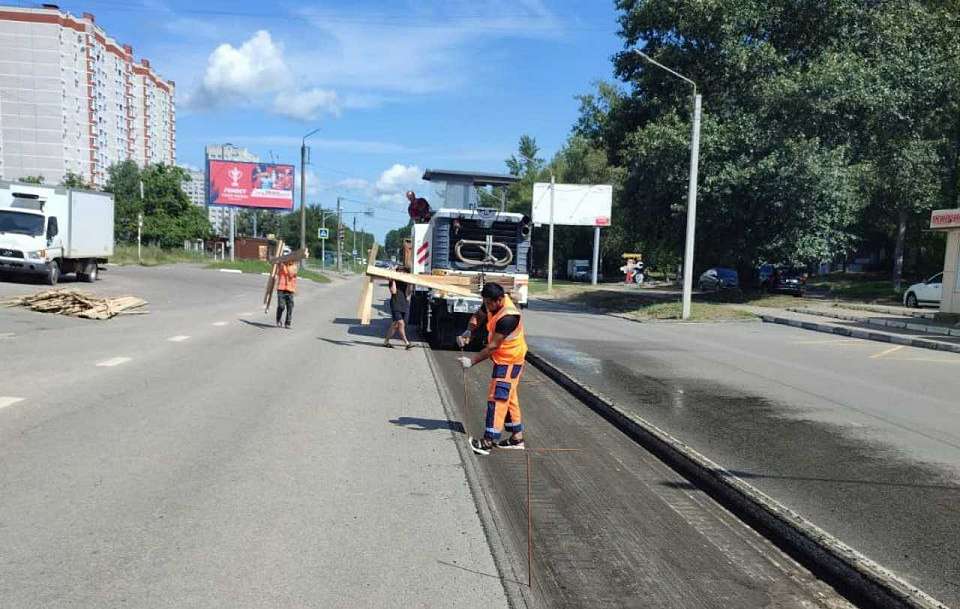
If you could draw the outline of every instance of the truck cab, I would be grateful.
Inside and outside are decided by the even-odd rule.
[[[432,275],[452,284],[470,288],[477,295],[485,283],[499,283],[519,307],[525,307],[528,300],[529,262],[531,247],[531,220],[522,214],[505,212],[505,188],[519,179],[508,175],[440,170],[427,170],[422,178],[435,185],[434,202],[439,204],[439,209],[433,209],[429,222],[413,224],[410,268],[414,274]],[[439,290],[418,287],[414,294],[410,320],[436,346],[452,346],[457,336],[466,329],[469,318],[482,304],[481,298],[450,295]]]

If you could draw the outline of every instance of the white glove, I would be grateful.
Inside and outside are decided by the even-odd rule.
[[[458,346],[462,348],[469,344],[472,338],[472,334],[470,330],[467,330],[457,337],[457,342]]]
[[[460,363],[464,369],[468,369],[472,367],[473,363],[472,359],[468,357],[465,356],[457,358]]]

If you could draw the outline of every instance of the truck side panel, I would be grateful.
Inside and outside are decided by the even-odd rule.
[[[80,191],[70,191],[69,227],[64,227],[68,231],[65,239],[64,257],[76,259],[89,258],[106,258],[113,255],[114,247],[114,201],[112,195],[103,193]]]

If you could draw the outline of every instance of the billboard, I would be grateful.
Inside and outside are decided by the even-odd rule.
[[[612,185],[588,185],[554,184],[553,224],[564,225],[606,227],[611,225],[612,203]],[[551,183],[535,183],[533,192],[532,219],[535,224],[550,224]]]
[[[241,162],[209,159],[207,163],[207,204],[213,205],[291,210],[294,202],[294,166],[268,163]]]

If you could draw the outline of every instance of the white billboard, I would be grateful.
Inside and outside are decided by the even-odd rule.
[[[580,185],[554,184],[553,223],[559,225],[568,225],[606,227],[611,225],[612,207],[612,185]],[[549,224],[551,216],[551,183],[535,183],[533,192],[532,217],[534,224]]]

